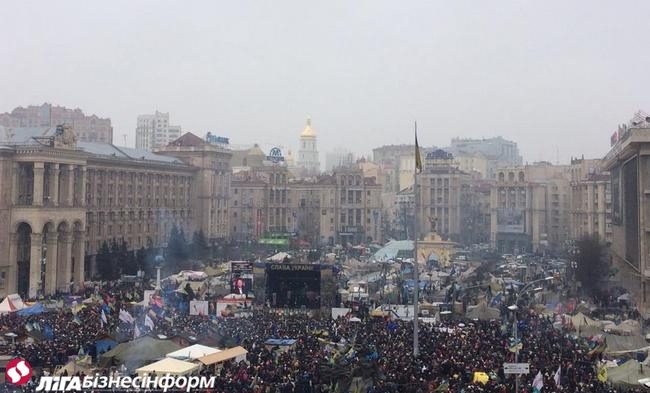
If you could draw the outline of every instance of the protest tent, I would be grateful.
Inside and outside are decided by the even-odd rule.
[[[650,377],[650,370],[647,366],[642,368],[641,365],[637,360],[632,359],[619,366],[607,369],[607,380],[613,385],[618,388],[627,388],[638,387],[641,385],[638,381]]]
[[[620,354],[640,351],[650,348],[650,346],[643,336],[622,336],[604,333],[602,337],[606,344],[606,348],[604,352],[607,354]]]
[[[236,363],[246,360],[247,350],[240,346],[231,348],[215,353],[202,357],[197,360],[205,366],[216,365],[233,359]]]
[[[615,326],[611,326],[611,325],[607,327],[608,331],[614,334],[622,335],[627,336],[635,336],[641,334],[641,327],[638,321],[628,319]]]
[[[18,294],[9,294],[0,304],[0,315],[18,311],[24,309],[25,306],[21,298]]]
[[[286,259],[285,258],[291,259],[291,255],[285,252],[280,252],[276,254],[267,259],[273,262],[282,262]]]
[[[96,354],[102,354],[107,352],[116,347],[118,344],[116,341],[108,337],[103,338],[95,341]]]
[[[140,377],[146,374],[167,375],[165,374],[178,376],[183,375],[189,375],[195,373],[201,365],[172,358],[166,358],[137,369],[135,371]]]
[[[180,349],[180,346],[170,340],[162,340],[149,336],[145,336],[135,340],[119,344],[114,348],[100,357],[99,362],[99,367],[106,368],[113,366],[125,365],[127,369],[132,370],[142,366],[143,365],[166,357],[165,355],[176,350]]]
[[[592,319],[588,317],[584,314],[579,312],[572,316],[568,316],[571,322],[576,331],[580,329],[585,326],[591,326],[602,327],[602,322]]]
[[[23,317],[28,316],[40,314],[46,311],[45,308],[42,303],[38,302],[35,303],[35,304],[29,307],[17,311],[16,314]]]
[[[467,319],[490,320],[496,320],[500,318],[500,313],[499,309],[490,307],[489,308],[486,302],[481,302],[475,306],[470,306],[466,314]]]
[[[181,360],[190,360],[192,361],[202,357],[216,353],[221,352],[221,350],[217,348],[209,347],[204,345],[198,344],[192,345],[167,354],[166,357]]]

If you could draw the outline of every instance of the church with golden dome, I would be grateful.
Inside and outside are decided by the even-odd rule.
[[[319,154],[317,148],[317,136],[311,125],[311,118],[308,118],[304,129],[300,135],[298,154],[296,165],[300,173],[300,177],[306,177],[317,176],[320,172]]]

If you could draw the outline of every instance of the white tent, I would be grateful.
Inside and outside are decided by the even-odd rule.
[[[21,310],[25,308],[25,306],[21,298],[18,294],[9,294],[0,304],[0,314],[5,314],[16,311]]]
[[[230,360],[234,360],[235,364],[246,360],[247,350],[240,346],[235,347],[227,349],[218,353],[206,356],[198,359],[201,363],[207,366],[212,365],[216,365]]]
[[[167,354],[166,357],[181,360],[194,360],[214,353],[221,352],[221,350],[216,348],[206,346],[199,344],[192,345]]]
[[[284,261],[285,258],[291,258],[291,255],[285,252],[280,252],[268,258],[271,261],[276,262],[280,262]]]
[[[155,372],[157,376],[166,374],[173,375],[188,375],[198,370],[200,365],[171,358],[165,358],[161,360],[140,368],[136,369],[136,373],[141,376],[145,374],[152,374]]]

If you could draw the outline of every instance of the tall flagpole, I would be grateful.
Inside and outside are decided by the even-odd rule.
[[[414,289],[414,297],[413,304],[414,308],[413,323],[413,355],[416,359],[419,355],[419,345],[418,312],[419,282],[418,246],[419,230],[418,220],[419,212],[419,198],[418,175],[418,170],[422,169],[417,167],[421,165],[421,158],[418,164],[419,154],[419,146],[417,142],[417,122],[415,122],[416,155],[414,177],[414,204],[415,208],[414,221],[415,230],[414,231],[414,262],[413,267],[415,284]]]

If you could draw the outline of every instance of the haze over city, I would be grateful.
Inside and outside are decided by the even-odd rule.
[[[0,31],[6,42],[0,49],[1,113],[17,107],[51,102],[112,119],[115,145],[134,144],[136,116],[156,110],[170,113],[171,121],[200,136],[208,131],[229,137],[234,144],[275,144],[295,148],[306,117],[311,114],[321,153],[342,145],[367,156],[373,147],[385,144],[412,143],[412,123],[419,121],[421,145],[447,146],[452,137],[504,137],[518,142],[525,161],[567,161],[570,156],[602,157],[607,151],[610,134],[636,110],[650,108],[648,95],[650,56],[645,48],[650,29],[647,20],[650,4],[643,1],[611,2],[576,1],[572,2],[443,2],[331,1],[318,3],[288,2],[197,2],[119,1],[101,4],[78,1],[46,2],[5,2],[0,19]]]

